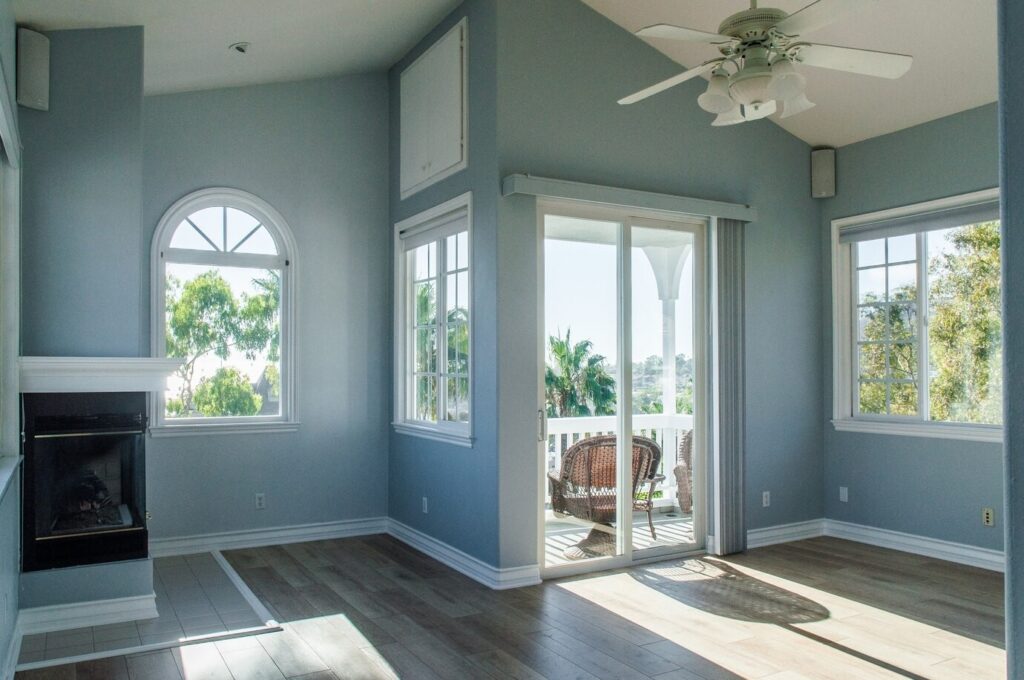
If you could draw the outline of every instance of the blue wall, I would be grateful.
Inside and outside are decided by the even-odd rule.
[[[499,541],[497,441],[497,388],[498,366],[496,305],[497,249],[497,205],[499,182],[496,160],[496,43],[496,0],[467,0],[392,68],[390,73],[391,111],[391,224],[466,192],[473,191],[472,240],[472,274],[473,428],[474,444],[471,449],[392,433],[389,472],[389,516],[493,565],[498,565]],[[398,177],[399,161],[399,73],[464,16],[468,16],[469,167],[403,201],[399,199]],[[421,512],[421,497],[429,497],[429,515]],[[536,521],[536,513],[522,521]]]
[[[386,512],[387,416],[390,311],[381,292],[389,287],[387,204],[387,83],[383,74],[146,98],[141,98],[142,32],[138,29],[62,31],[52,34],[51,112],[22,112],[25,159],[23,342],[25,354],[149,355],[149,246],[158,219],[177,198],[204,186],[227,186],[251,191],[282,212],[297,239],[298,295],[297,397],[298,432],[284,434],[200,436],[149,440],[147,465],[151,537],[158,538],[383,516]],[[266,492],[267,510],[254,511],[253,492]]]
[[[998,528],[983,527],[980,520],[982,507],[1002,507],[1002,452],[999,444],[914,437],[838,432],[828,423],[832,416],[830,220],[997,186],[999,182],[996,105],[989,105],[838,149],[837,158],[837,196],[823,203],[820,259],[825,265],[822,326],[824,347],[825,407],[821,414],[825,430],[825,515],[830,518],[994,549],[1002,549],[1002,517],[997,519]],[[849,503],[839,503],[838,486],[849,487]]]
[[[387,189],[387,81],[382,74],[149,97],[145,98],[144,195],[139,261],[148,262],[149,245],[157,222],[172,202],[197,189],[212,186],[236,187],[265,199],[285,217],[297,240],[298,287],[297,414],[301,424],[297,433],[150,438],[147,451],[148,501],[153,517],[150,527],[154,538],[377,517],[386,515],[390,338],[391,311],[386,298],[390,277]],[[144,265],[141,286],[145,292],[135,312],[148,327],[148,265]],[[254,511],[253,493],[266,492],[266,510]]]
[[[746,230],[747,363],[746,518],[749,529],[822,517],[821,479],[821,301],[822,274],[818,258],[819,207],[809,196],[809,146],[766,120],[727,128],[711,128],[711,118],[695,104],[704,81],[690,83],[628,108],[615,103],[622,96],[680,71],[680,66],[581,3],[521,0],[498,4],[498,99],[499,175],[521,173],[754,205],[760,218]],[[503,199],[499,248],[501,373],[503,567],[536,560],[536,446],[534,439],[537,385],[536,370],[521,370],[536,346],[536,267],[537,235],[535,216],[512,199]],[[761,490],[772,491],[772,507],[761,508]]]
[[[5,408],[0,429],[4,430],[0,452],[0,675],[4,672],[9,662],[14,662],[6,657],[14,635],[14,625],[19,607],[18,591],[20,564],[20,498],[19,479],[16,473],[12,478],[4,479],[9,471],[18,469],[13,465],[16,459],[17,423],[10,420],[8,416],[9,411]],[[14,107],[15,81],[15,23],[10,0],[0,0],[0,61],[7,95]],[[16,309],[18,302],[16,294],[13,301],[9,291],[4,290],[1,306],[5,308],[3,318],[8,324],[12,314],[6,307],[13,302]],[[4,347],[2,362],[11,362],[17,354],[17,348]],[[2,394],[0,402],[9,403],[17,398],[17,394]],[[4,235],[0,248],[8,248],[11,244]],[[10,220],[9,212],[5,217]]]
[[[142,234],[141,230],[143,38],[141,27],[50,32],[51,59],[50,108],[48,112],[19,108],[24,154],[22,221],[22,351],[23,355],[138,356],[142,351],[139,318]]]
[[[20,564],[20,488],[19,479],[16,475],[7,489],[0,480],[0,675],[7,667],[7,654],[14,632],[14,626],[19,605],[18,591]],[[7,465],[0,459],[0,469],[7,470]],[[6,612],[2,609],[6,600]]]
[[[1008,559],[1006,581],[1006,647],[1008,654],[1008,679],[1024,680],[1024,363],[1022,359],[1022,339],[1024,335],[1024,310],[1019,293],[1024,289],[1024,80],[1020,75],[1018,64],[1024,41],[1020,28],[1024,23],[1024,5],[1009,0],[999,2],[1000,125],[1000,181],[1004,190],[1002,196],[1004,279],[1004,383],[1007,387],[1004,409],[1005,430],[1006,516],[1012,518],[1006,529],[1006,550]]]

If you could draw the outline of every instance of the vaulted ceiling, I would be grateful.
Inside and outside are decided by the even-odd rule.
[[[996,0],[862,0],[856,8],[832,24],[808,35],[807,41],[913,55],[913,68],[899,80],[887,80],[809,67],[797,67],[807,78],[806,94],[817,105],[813,109],[783,120],[773,117],[777,124],[812,145],[842,146],[997,101]],[[725,16],[749,8],[749,0],[582,0],[587,4],[630,32],[660,22],[715,32]],[[714,46],[648,38],[647,42],[685,67],[692,67],[718,55]],[[812,0],[761,0],[760,6],[772,6],[792,14]],[[636,90],[659,80],[659,74],[637,75]],[[657,106],[653,99],[634,106]]]
[[[99,0],[13,0],[17,21],[43,30],[142,24],[145,28],[145,89],[150,94],[300,79],[387,69],[445,14],[459,4],[456,0]],[[995,0],[863,0],[853,12],[808,37],[816,42],[911,54],[916,59],[908,75],[893,81],[801,66],[807,78],[807,94],[817,107],[776,123],[812,145],[843,146],[997,100]],[[725,16],[748,7],[748,0],[582,0],[629,32],[654,23],[670,23],[714,32]],[[712,46],[648,38],[650,44],[684,66],[694,66],[718,54]],[[761,0],[792,14],[810,0]],[[636,90],[654,82],[663,74],[636,74]],[[252,43],[245,56],[228,50],[228,46],[240,40]],[[635,106],[658,106],[656,97]]]

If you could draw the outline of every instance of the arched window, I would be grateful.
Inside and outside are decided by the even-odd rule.
[[[293,386],[295,246],[293,236],[280,214],[258,197],[235,189],[215,188],[194,192],[177,201],[162,218],[154,234],[152,258],[152,340],[154,356],[182,358],[185,363],[169,380],[166,392],[156,395],[153,413],[156,434],[182,433],[194,430],[294,429]]]

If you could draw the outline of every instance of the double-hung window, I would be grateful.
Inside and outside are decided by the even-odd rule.
[[[468,194],[396,224],[396,363],[395,426],[398,431],[465,445],[471,444],[471,399],[470,198]]]
[[[834,421],[837,429],[990,440],[999,440],[1002,411],[1002,359],[1000,301],[1000,247],[998,191],[992,190],[833,221],[835,393]]]

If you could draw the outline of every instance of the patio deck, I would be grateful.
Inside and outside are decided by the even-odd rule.
[[[670,512],[655,512],[654,521],[658,539],[653,541],[648,525],[646,513],[634,513],[633,524],[634,551],[655,547],[674,546],[693,543],[694,539],[692,514],[682,514],[677,508]],[[590,533],[592,524],[568,518],[557,518],[548,510],[545,519],[545,566],[551,566],[582,561],[570,559],[564,555],[564,551],[580,542]]]

